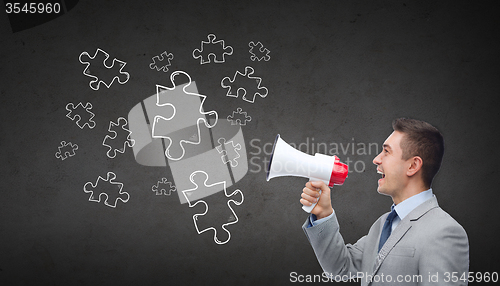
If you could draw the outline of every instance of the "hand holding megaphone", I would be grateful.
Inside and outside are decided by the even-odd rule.
[[[330,215],[333,211],[331,200],[331,189],[322,181],[308,181],[302,191],[300,202],[302,205],[308,207],[314,204],[314,209],[310,212],[315,214],[318,220],[322,218]]]
[[[297,150],[284,141],[278,133],[275,142],[267,170],[267,182],[272,178],[284,176],[296,176],[308,178],[311,181],[323,181],[327,186],[332,187],[335,185],[342,185],[347,177],[348,171],[348,166],[340,162],[338,156],[330,156],[318,153],[313,156]],[[310,206],[303,206],[304,211],[310,213],[317,203]]]

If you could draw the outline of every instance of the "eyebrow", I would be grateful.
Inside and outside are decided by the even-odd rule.
[[[392,147],[391,149],[390,145],[387,144],[383,144],[383,148],[388,148],[386,149],[392,150]]]

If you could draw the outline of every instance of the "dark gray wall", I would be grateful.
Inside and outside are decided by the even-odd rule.
[[[446,155],[433,187],[441,206],[463,225],[470,237],[470,271],[499,271],[497,238],[492,234],[498,233],[498,163],[499,27],[498,16],[490,2],[462,1],[278,1],[256,2],[220,1],[216,4],[199,1],[81,1],[69,13],[37,27],[14,33],[4,12],[0,16],[1,131],[0,262],[0,281],[15,285],[87,285],[198,284],[212,281],[224,285],[287,284],[289,273],[320,274],[321,270],[301,228],[306,216],[298,201],[305,180],[300,178],[278,178],[266,183],[264,170],[258,171],[256,164],[268,156],[257,151],[280,133],[286,141],[298,144],[314,138],[315,143],[382,143],[391,132],[391,120],[402,116],[426,120],[440,129],[446,139]],[[216,110],[223,117],[240,106],[253,118],[243,129],[250,164],[248,173],[237,185],[245,195],[245,203],[235,208],[240,222],[229,227],[232,237],[226,245],[215,244],[210,233],[197,234],[192,221],[194,210],[180,204],[176,196],[154,196],[150,187],[161,176],[170,176],[167,169],[140,166],[136,163],[131,149],[113,159],[107,158],[102,144],[109,122],[127,114],[133,106],[156,92],[155,84],[169,85],[169,73],[174,70],[185,70],[197,83],[199,92],[206,95],[205,110]],[[345,241],[353,243],[367,232],[371,224],[390,207],[391,199],[376,193],[377,175],[372,160],[376,154],[344,154],[339,150],[342,161],[362,162],[341,187],[334,187],[333,200]],[[129,82],[96,91],[90,89],[78,56],[83,51],[94,52],[98,47],[127,63],[126,69],[131,75]],[[257,98],[253,105],[227,96],[219,81],[248,65],[252,66],[270,93],[265,99]],[[90,201],[82,186],[113,170],[130,196],[130,200],[114,209]],[[235,49],[223,64],[200,65],[190,54],[211,32]],[[67,102],[92,102],[96,125],[94,129],[81,129],[65,116]],[[150,58],[166,50],[176,55],[168,74],[149,69]],[[248,50],[249,41],[261,41],[271,52],[271,61],[251,62]],[[53,156],[61,140],[77,143],[80,147],[75,156],[62,161]]]

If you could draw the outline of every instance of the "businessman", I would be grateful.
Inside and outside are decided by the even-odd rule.
[[[381,177],[378,181],[378,193],[391,196],[393,203],[391,211],[380,216],[371,227],[368,233],[353,244],[345,244],[339,230],[339,225],[334,211],[332,207],[329,187],[322,182],[308,182],[303,190],[300,202],[306,206],[318,202],[303,226],[304,231],[324,272],[332,277],[355,277],[363,285],[467,285],[467,276],[469,264],[469,247],[467,235],[463,227],[439,206],[431,186],[434,177],[439,170],[444,152],[444,141],[440,132],[430,124],[418,120],[401,118],[393,121],[393,132],[384,142],[382,152],[375,157],[373,161]],[[357,207],[353,201],[353,208]]]

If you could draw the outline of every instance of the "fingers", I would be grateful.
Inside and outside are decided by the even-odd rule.
[[[319,197],[319,193],[314,191],[313,190],[314,194],[309,194],[306,192],[310,192],[312,191],[306,188],[304,188],[303,192],[301,195],[302,199],[301,200],[301,204],[309,206],[313,204],[313,203],[317,203]]]
[[[312,206],[310,205],[314,204],[309,201],[302,198],[301,200],[300,198],[300,203],[305,206]]]
[[[305,193],[311,196],[319,197],[319,193],[320,189],[318,188],[313,187],[310,183],[309,181],[303,189],[303,193]]]
[[[331,204],[330,189],[323,181],[311,181],[307,182],[303,190],[300,201],[302,205],[306,206],[310,206],[317,202],[317,204],[310,213],[315,214],[318,219],[326,217],[333,213],[333,209]]]
[[[314,187],[308,182],[304,188],[302,193],[301,196],[302,197],[300,201],[303,205],[307,206],[311,206],[313,204],[318,202],[320,196],[319,189],[318,189]]]

